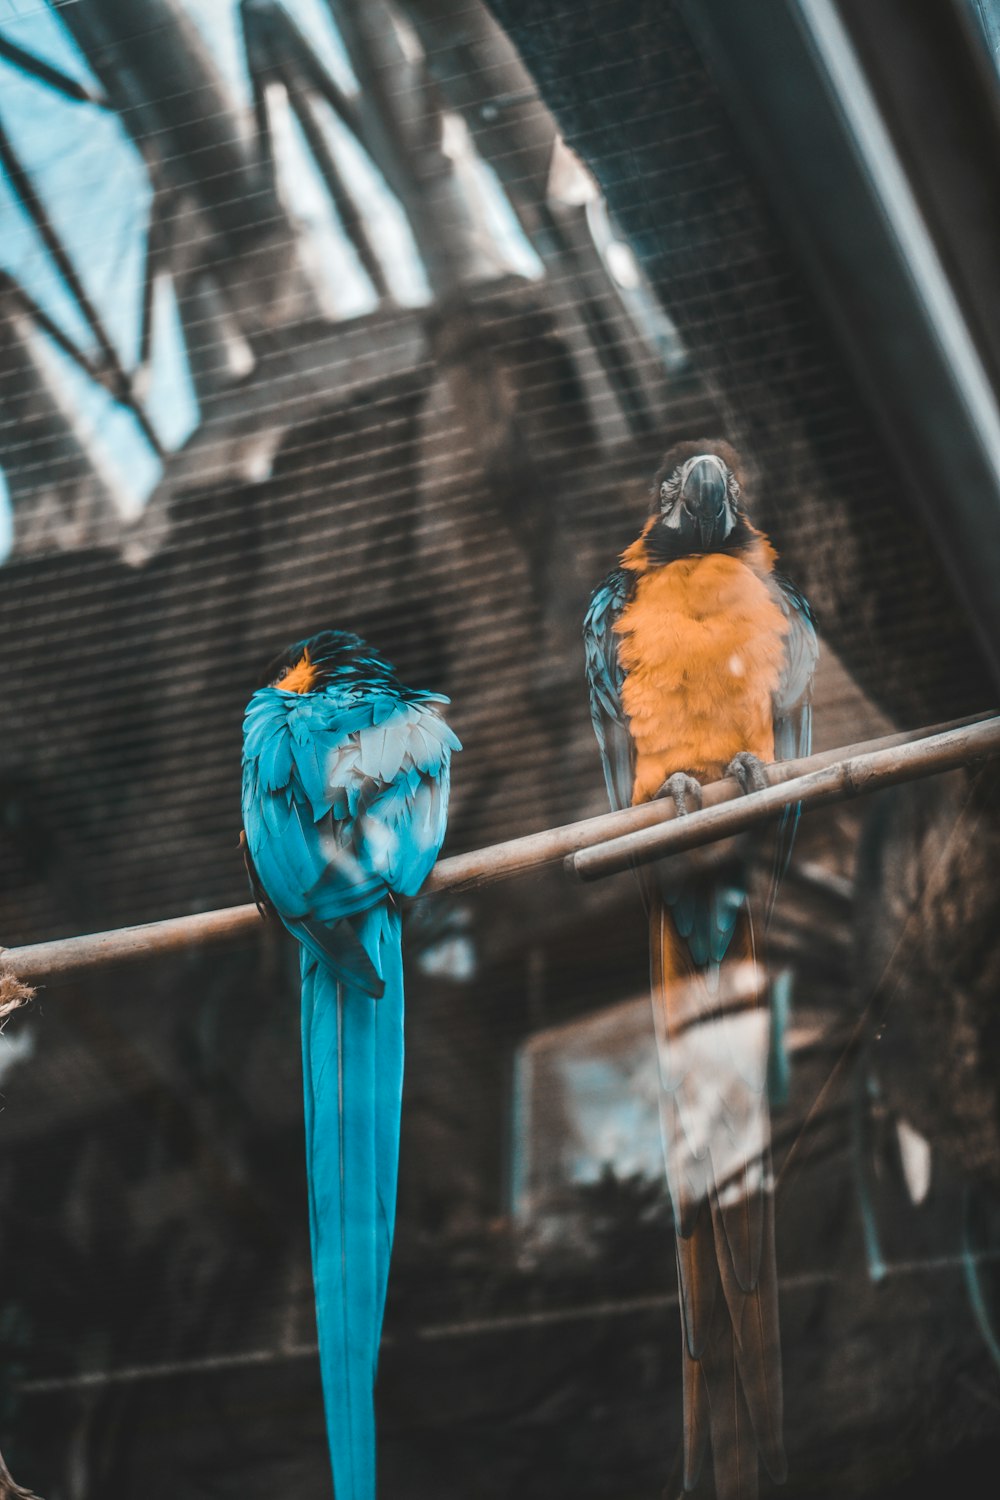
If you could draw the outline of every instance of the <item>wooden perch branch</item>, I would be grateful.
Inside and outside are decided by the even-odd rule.
[[[678,820],[670,798],[558,827],[439,861],[425,885],[421,897],[481,887],[565,860],[581,878],[590,879],[663,854],[714,841],[773,816],[788,802],[818,805],[933,773],[1000,751],[1000,716],[980,719],[904,733],[764,768],[771,785],[764,791],[744,797],[734,779],[723,780],[705,787],[703,811]],[[260,922],[256,906],[249,904],[1,951],[7,968],[25,982],[64,980],[94,968],[245,939]]]
[[[671,798],[662,799],[565,825],[439,861],[424,886],[421,895],[469,889],[524,874],[610,840],[664,824],[676,816]],[[902,746],[986,720],[986,715],[900,733],[764,768],[771,783],[806,774],[839,761]],[[736,780],[727,779],[704,788],[704,807],[743,797]]]
[[[954,768],[968,761],[1000,752],[1000,716],[920,738],[909,743],[861,753],[836,752],[844,758],[801,772],[808,762],[778,763],[765,768],[770,785],[758,792],[733,798],[731,790],[725,800],[717,797],[700,811],[680,819],[674,811],[668,822],[614,839],[566,858],[566,865],[583,880],[591,880],[742,832],[777,815],[786,806],[798,802],[804,808],[813,808]],[[705,788],[705,802],[713,788]]]

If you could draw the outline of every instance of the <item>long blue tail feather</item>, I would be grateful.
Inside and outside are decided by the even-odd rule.
[[[302,1031],[306,1151],[316,1312],[327,1429],[336,1500],[374,1500],[376,1489],[374,1383],[387,1287],[395,1208],[403,1063],[403,995],[398,914],[381,905],[366,916],[361,939],[386,987],[379,1000],[339,981],[326,965],[302,951]]]
[[[404,1063],[404,1019],[401,923],[399,912],[384,905],[372,914],[372,922],[379,925],[380,960],[377,966],[385,984],[383,996],[376,1002],[375,1147],[377,1203],[376,1236],[376,1324],[374,1332],[374,1355],[376,1364],[383,1320],[395,1223]]]

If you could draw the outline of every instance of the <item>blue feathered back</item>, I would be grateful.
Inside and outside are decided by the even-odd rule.
[[[336,1500],[375,1500],[375,1434],[373,1393],[394,1226],[403,1068],[403,989],[399,898],[416,895],[437,858],[445,834],[451,753],[461,745],[439,713],[447,698],[404,688],[381,658],[360,654],[358,638],[325,634],[315,690],[298,693],[270,685],[253,694],[244,720],[243,825],[257,878],[284,924],[301,945],[304,1106],[311,1242],[324,1399]]]

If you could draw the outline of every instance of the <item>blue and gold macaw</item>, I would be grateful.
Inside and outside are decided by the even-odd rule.
[[[637,870],[649,917],[651,986],[661,1065],[661,1113],[668,1184],[674,1211],[683,1334],[684,1488],[694,1488],[711,1441],[717,1500],[751,1500],[758,1492],[757,1451],[774,1479],[784,1478],[782,1397],[767,1104],[768,1020],[755,960],[745,874],[739,864],[682,879],[668,859]],[[732,774],[745,792],[764,785],[762,763],[808,753],[811,745],[811,683],[818,650],[812,616],[802,596],[774,571],[775,550],[748,519],[737,453],[721,440],[680,443],[668,452],[655,482],[653,512],[617,568],[593,593],[583,629],[592,716],[612,806],[617,809],[670,794],[680,815],[701,804],[701,784]],[[773,885],[785,869],[797,812],[782,819]],[[722,977],[745,976],[727,989]]]
[[[331,629],[295,644],[277,660],[248,705],[244,722],[242,816],[250,875],[300,946],[305,1135],[313,1270],[324,1401],[336,1500],[375,1500],[374,1386],[394,1229],[403,1071],[403,988],[400,898],[416,896],[437,858],[446,828],[451,753],[461,746],[439,712],[448,698],[402,686],[391,667],[356,636]]]

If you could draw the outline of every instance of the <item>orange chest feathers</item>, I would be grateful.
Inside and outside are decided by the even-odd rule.
[[[619,657],[625,676],[621,697],[637,753],[633,803],[650,800],[673,771],[684,770],[704,781],[719,779],[735,753],[747,749],[766,762],[773,759],[773,698],[782,671],[787,620],[761,577],[737,558],[714,554],[677,561],[640,574],[633,597],[614,626],[620,638]]]

